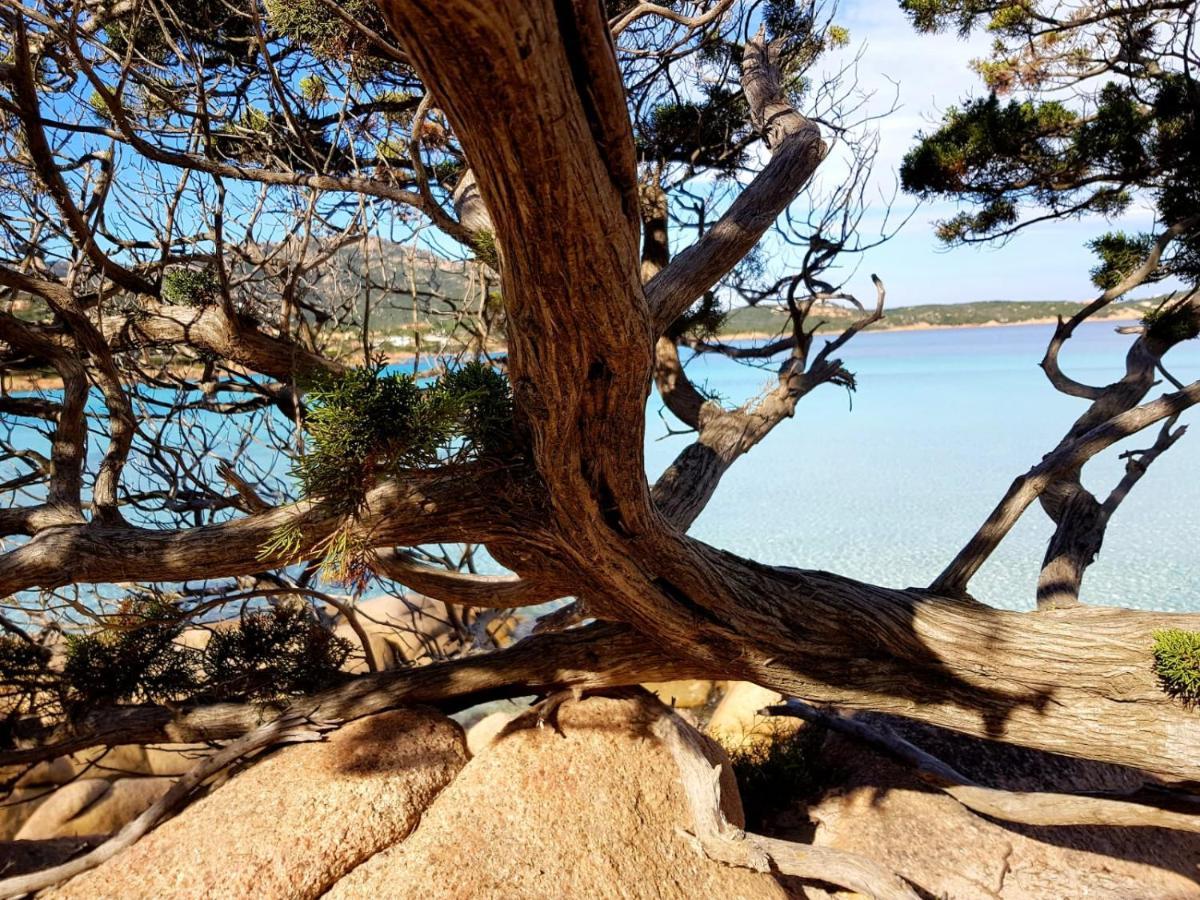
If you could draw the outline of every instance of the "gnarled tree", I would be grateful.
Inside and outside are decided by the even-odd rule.
[[[26,416],[49,441],[49,454],[8,450],[29,471],[9,483],[15,500],[0,516],[9,543],[0,559],[0,595],[52,619],[66,590],[73,609],[104,598],[105,585],[134,582],[188,587],[184,615],[229,600],[232,579],[249,595],[312,594],[320,560],[356,587],[378,578],[463,607],[507,609],[572,598],[543,631],[507,649],[351,679],[303,701],[322,718],[346,718],[409,702],[463,704],[480,698],[693,676],[750,680],[805,701],[895,713],[971,735],[1138,768],[1160,782],[1200,782],[1200,716],[1161,684],[1153,663],[1157,629],[1200,630],[1200,616],[1085,607],[1024,613],[991,609],[966,595],[966,581],[1019,513],[1040,497],[1054,516],[1086,460],[1147,428],[1172,421],[1200,399],[1200,382],[1147,399],[1150,383],[1090,389],[1091,411],[1011,492],[965,553],[931,589],[889,589],[828,572],[759,564],[691,538],[687,531],[728,470],[818,385],[854,383],[835,353],[883,313],[883,287],[850,330],[813,352],[812,306],[846,295],[822,275],[833,251],[852,249],[853,213],[814,221],[801,271],[760,288],[788,309],[789,333],[753,354],[781,357],[778,381],[758,402],[727,410],[688,381],[678,347],[696,339],[720,286],[747,286],[739,267],[822,165],[836,131],[811,107],[829,94],[803,91],[806,67],[838,34],[807,5],[707,2],[690,15],[648,3],[387,0],[379,8],[329,4],[201,5],[188,14],[154,1],[88,10],[2,0],[13,37],[0,104],[9,132],[4,176],[13,184],[0,278],[11,310],[0,315],[9,363],[54,368],[63,387],[44,396],[6,395],[5,416]],[[370,318],[358,308],[349,349],[332,341],[337,310],[310,290],[321,272],[337,284],[340,241],[369,247],[380,224],[441,232],[433,247],[463,246],[477,272],[481,316],[503,330],[508,349],[497,366],[452,366],[432,384],[394,377],[370,368]],[[56,720],[14,715],[0,763],[25,763],[99,743],[234,738],[252,729],[260,710],[203,696],[63,710]],[[279,452],[309,437],[297,471],[308,495],[295,500],[286,480],[225,469],[225,489],[194,465],[209,452],[176,427],[148,427],[163,408],[178,416],[191,409],[253,415]],[[647,396],[654,388],[696,438],[662,474],[648,480],[643,457]],[[439,543],[483,546],[508,575],[457,571],[429,549]],[[679,204],[708,173],[747,174],[717,184],[735,195]],[[65,109],[86,91],[100,124],[74,124]],[[490,323],[465,343],[478,361],[488,361]],[[1136,346],[1159,359],[1166,348],[1152,323]],[[353,290],[383,290],[368,259]],[[201,373],[166,364],[168,353],[191,354]],[[292,226],[280,234],[262,224],[281,209]],[[1162,258],[1146,245],[1138,265],[1156,270]],[[32,297],[41,314],[19,317],[14,304]],[[705,89],[675,83],[689,66]],[[1195,236],[1185,218],[1163,233]]]

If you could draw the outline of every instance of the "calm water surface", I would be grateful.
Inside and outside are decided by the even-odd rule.
[[[824,569],[890,586],[927,585],[974,532],[1016,476],[1029,468],[1060,439],[1087,403],[1055,393],[1038,367],[1051,325],[861,334],[839,354],[859,380],[856,394],[828,385],[801,400],[794,419],[783,424],[727,473],[715,497],[693,527],[692,534],[715,545],[770,563]],[[1152,609],[1200,610],[1200,482],[1194,477],[1200,458],[1199,425],[1153,465],[1113,517],[1101,555],[1084,580],[1084,601]],[[973,594],[992,605],[1019,609],[1032,608],[1039,565],[1052,529],[1049,518],[1035,505],[972,582]],[[1125,352],[1133,338],[1116,334],[1111,324],[1084,325],[1064,350],[1061,361],[1067,374],[1087,383],[1104,384],[1121,377]],[[734,403],[753,397],[772,374],[708,354],[689,363],[690,375]],[[652,400],[647,435],[647,468],[654,478],[688,442],[687,437],[667,437],[659,401]],[[1084,471],[1084,484],[1104,497],[1122,476],[1119,451],[1153,443],[1152,430],[1094,460]],[[1193,341],[1168,356],[1171,373],[1185,382],[1200,378],[1200,349]]]

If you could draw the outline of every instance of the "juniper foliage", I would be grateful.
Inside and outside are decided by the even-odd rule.
[[[1154,632],[1154,669],[1163,687],[1169,694],[1189,703],[1200,703],[1200,632],[1186,631],[1179,629],[1165,629]]]

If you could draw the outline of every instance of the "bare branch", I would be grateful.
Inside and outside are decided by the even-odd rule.
[[[1135,827],[1156,827],[1200,833],[1200,812],[1189,814],[1123,799],[1092,795],[1013,791],[988,788],[966,777],[946,763],[911,743],[885,726],[867,724],[860,718],[831,709],[818,708],[797,700],[789,700],[785,705],[769,707],[765,712],[770,715],[795,716],[857,739],[914,768],[921,780],[945,792],[970,810],[998,820],[1038,826],[1062,826],[1093,825]]]
[[[775,55],[761,33],[746,44],[743,66],[743,86],[753,121],[773,156],[761,172],[736,198],[726,213],[694,244],[677,255],[669,265],[646,285],[646,297],[653,311],[656,333],[661,334],[698,298],[728,273],[754,246],[812,176],[827,151],[816,124],[799,114],[788,102],[782,91]]]

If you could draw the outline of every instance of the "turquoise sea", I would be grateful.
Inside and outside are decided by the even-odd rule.
[[[1031,326],[869,333],[858,336],[838,354],[859,380],[856,394],[827,385],[802,400],[795,414],[727,473],[715,497],[691,530],[696,537],[764,562],[823,569],[890,586],[926,586],[969,538],[1016,476],[1030,468],[1060,439],[1087,403],[1056,393],[1037,366],[1053,326]],[[1102,552],[1084,580],[1085,602],[1167,610],[1200,610],[1200,478],[1200,417],[1192,415],[1196,427],[1155,463],[1113,517]],[[1037,575],[1052,526],[1037,505],[1030,510],[971,584],[974,596],[995,606],[1032,609]],[[1065,371],[1078,380],[1103,385],[1120,377],[1131,337],[1116,334],[1111,323],[1082,326],[1060,356]],[[687,364],[692,377],[734,404],[753,397],[774,377],[772,371],[749,367],[715,355],[703,355]],[[686,444],[688,437],[664,437],[669,415],[652,399],[647,434],[647,469],[653,479]],[[1104,497],[1124,471],[1118,452],[1151,444],[1156,432],[1150,431],[1094,460],[1084,471],[1085,485]],[[1175,349],[1166,360],[1171,373],[1187,383],[1200,377],[1200,347],[1194,342]]]
[[[975,531],[1011,482],[1056,444],[1085,404],[1054,392],[1038,367],[1051,325],[861,334],[839,354],[858,379],[857,393],[826,385],[802,400],[793,419],[785,422],[730,470],[691,533],[708,542],[764,562],[827,570],[898,588],[927,585]],[[1085,579],[1083,599],[1087,602],[1166,610],[1200,610],[1200,479],[1200,411],[1196,427],[1153,465],[1112,519],[1104,549]],[[209,413],[184,413],[160,427],[165,445],[187,448],[189,466],[211,468],[219,457],[236,459],[243,472],[287,483],[289,461],[268,448],[264,429],[279,430],[274,441],[287,442],[288,424],[269,414],[238,427],[231,421],[200,429],[191,427]],[[974,595],[986,602],[1007,608],[1030,608],[1051,522],[1035,505],[971,584]],[[1061,355],[1065,370],[1078,379],[1101,385],[1120,377],[1131,337],[1116,334],[1111,323],[1083,326]],[[751,399],[774,380],[773,369],[748,366],[707,354],[687,363],[693,379],[735,404]],[[655,396],[648,405],[646,456],[648,476],[654,479],[691,438],[666,435],[670,418]],[[1120,450],[1150,445],[1152,431],[1093,461],[1084,472],[1086,485],[1105,495],[1121,476]],[[1200,378],[1200,340],[1176,349],[1167,361],[1174,376],[1188,382]],[[0,418],[0,426],[16,444],[49,453],[46,435]],[[23,472],[11,462],[0,466],[0,481]],[[94,434],[91,449],[93,468],[105,446]],[[135,482],[144,460],[127,469],[127,481]]]

